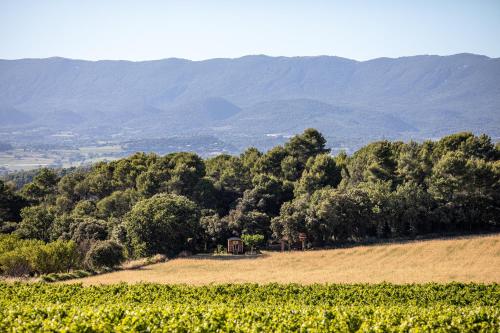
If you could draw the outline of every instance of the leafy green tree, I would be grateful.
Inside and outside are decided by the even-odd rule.
[[[287,154],[286,150],[281,146],[276,146],[261,156],[259,160],[257,161],[255,166],[257,174],[267,174],[273,176],[277,178],[283,178],[283,173],[281,167],[282,161],[286,158]]]
[[[244,191],[251,188],[251,184],[250,171],[244,167],[242,162],[239,158],[223,154],[207,160],[206,162],[207,170],[207,178],[212,182],[214,189],[219,211],[227,213],[228,209],[238,198],[242,196]]]
[[[203,215],[200,219],[200,225],[202,229],[206,239],[208,245],[215,246],[224,242],[227,238],[231,236],[228,224],[227,219],[222,219],[217,213],[213,212],[210,214]],[[207,245],[204,249],[207,250]]]
[[[468,158],[473,157],[490,161],[498,160],[499,156],[499,152],[492,143],[490,137],[484,134],[478,137],[469,132],[460,132],[442,138],[435,144],[432,155],[434,162],[438,160],[444,155],[450,152],[461,152]]]
[[[193,200],[201,200],[201,204],[206,204],[210,206],[209,199],[202,200],[208,195],[212,196],[211,190],[205,179],[205,165],[202,159],[198,155],[191,153],[182,152],[169,154],[158,159],[148,167],[148,170],[139,175],[136,180],[136,185],[139,192],[142,196],[149,197],[157,193],[161,193],[166,192],[185,196]]]
[[[321,154],[310,158],[307,163],[304,171],[296,187],[296,194],[306,193],[311,194],[317,190],[328,186],[333,188],[337,187],[341,180],[341,169],[336,164],[335,159],[327,154]]]
[[[59,195],[70,200],[73,204],[78,201],[89,196],[85,188],[82,184],[87,174],[81,170],[80,170],[67,174],[60,179],[57,185]]]
[[[229,227],[235,234],[246,233],[262,233],[269,234],[270,223],[270,219],[268,215],[264,213],[255,210],[247,211],[242,210],[238,207],[235,209],[230,211],[230,212],[226,218]]]
[[[358,240],[366,237],[366,229],[367,223],[372,217],[371,203],[368,197],[364,191],[358,190],[340,191],[327,188],[316,191],[311,197],[310,207],[306,221],[306,227],[310,236],[316,241],[322,243],[327,243],[333,241],[344,241],[349,239]]]
[[[257,170],[257,164],[262,155],[262,151],[261,153],[257,148],[251,147],[247,149],[241,154],[240,155],[240,159],[243,165],[243,166],[250,176],[250,178],[253,178],[256,174]]]
[[[361,182],[377,182],[381,181],[386,182],[391,182],[394,189],[397,184],[397,176],[396,174],[397,160],[402,143],[400,142],[392,143],[388,141],[380,141],[378,142],[374,142],[362,148],[353,154],[353,156],[349,158],[347,167],[348,169],[349,178],[347,182],[349,186],[354,187],[358,186]]]
[[[171,162],[172,166],[171,173],[171,177],[167,183],[167,188],[168,192],[186,196],[189,197],[193,197],[197,183],[205,176],[205,166],[203,160],[198,155],[191,153],[176,153],[172,158]]]
[[[21,214],[20,216],[21,209],[25,207],[28,203],[20,196],[15,193],[14,189],[7,184],[0,180],[0,222],[7,221],[12,221],[19,222],[21,219]]]
[[[26,207],[21,210],[21,214],[22,220],[19,225],[16,231],[17,234],[24,238],[38,239],[46,242],[50,240],[50,232],[52,224],[54,220],[54,216],[47,207],[39,205],[37,206]]]
[[[286,151],[289,155],[294,157],[298,160],[300,164],[304,166],[309,158],[315,156],[319,154],[329,153],[331,151],[326,148],[326,141],[322,134],[314,129],[310,128],[305,130],[302,134],[294,136],[286,143],[284,147]]]
[[[397,164],[395,172],[400,179],[401,179],[400,183],[407,182],[413,182],[418,184],[423,185],[425,180],[426,175],[425,168],[425,162],[421,158],[421,148],[419,144],[413,141],[412,142],[402,145],[399,155],[397,159]]]
[[[219,155],[206,161],[207,169],[207,175],[214,183],[216,187],[235,193],[236,195],[240,195],[247,189],[251,188],[251,179],[249,171],[243,164],[239,158],[228,155]]]
[[[436,229],[432,226],[436,222],[433,210],[434,203],[430,194],[420,185],[414,182],[408,182],[398,186],[398,187],[392,195],[392,212],[394,212],[394,217],[391,219],[393,223],[390,225],[393,236],[415,236],[418,234],[425,234]]]
[[[93,166],[92,170],[87,174],[84,180],[79,184],[78,188],[78,192],[84,195],[85,198],[89,200],[95,201],[105,197],[111,194],[113,190],[113,170],[112,165],[106,162],[99,162]]]
[[[138,202],[127,216],[125,222],[125,226],[132,254],[136,257],[150,256],[158,253],[170,255],[174,255],[184,249],[188,249],[188,239],[196,237],[199,229],[199,210],[194,202],[183,196],[172,194],[158,194],[150,198],[142,200]]]
[[[55,196],[57,183],[59,179],[57,175],[53,170],[46,168],[42,168],[34,178],[32,182],[24,186],[21,191],[22,195],[27,199],[36,203],[49,199],[47,198]]]
[[[297,181],[302,173],[304,166],[299,159],[299,158],[294,156],[288,155],[282,160],[281,165],[281,169],[284,180],[285,179],[289,181]]]
[[[95,216],[97,212],[97,208],[95,202],[90,200],[82,200],[77,203],[73,209],[71,214],[76,217],[86,217]]]
[[[75,219],[72,215],[68,214],[60,214],[55,216],[54,220],[50,228],[50,237],[51,241],[55,241],[60,239],[63,240],[70,240],[72,235],[71,231],[75,224]]]
[[[262,244],[265,238],[264,235],[258,234],[243,234],[241,237],[244,243],[245,244],[250,247],[250,253],[253,254],[254,252],[254,247],[260,244]]]
[[[462,151],[447,153],[435,164],[429,186],[429,191],[442,206],[442,211],[450,223],[470,231],[480,226],[498,225],[500,209],[498,203],[500,199],[499,185],[500,175],[498,171],[498,162],[488,162],[484,160],[475,158],[468,158]]]
[[[96,219],[91,217],[87,217],[82,220],[78,220],[74,222],[71,226],[71,239],[78,244],[87,243],[89,244],[99,240],[103,240],[107,239],[108,235],[108,230],[105,221]]]
[[[267,175],[257,175],[252,181],[254,187],[250,190],[245,191],[242,199],[248,206],[247,210],[252,209],[258,210],[270,216],[278,216],[281,205],[285,202],[293,199],[293,184],[289,182],[278,179],[272,176]]]
[[[148,154],[141,152],[132,155],[126,158],[111,162],[113,175],[112,176],[112,185],[114,191],[119,190],[123,191],[127,189],[131,189],[135,187],[137,177],[144,172],[157,160],[157,156],[154,154]]]
[[[114,191],[111,195],[106,197],[99,201],[96,205],[97,210],[97,214],[102,218],[106,219],[112,217],[123,217],[126,213],[130,211],[133,206],[140,198],[139,194],[133,189],[127,189],[123,191]]]
[[[308,158],[321,154],[329,153],[331,151],[325,147],[326,141],[322,134],[315,129],[309,128],[304,131],[304,133],[295,136],[290,139],[281,150],[274,148],[263,156],[262,162],[266,161],[267,165],[264,170],[270,170],[266,172],[277,177],[281,177],[290,181],[295,181],[300,178],[307,162]],[[271,156],[275,156],[280,158],[269,159]],[[281,169],[280,173],[276,172]]]
[[[291,242],[295,242],[299,241],[299,233],[305,233],[308,231],[306,225],[306,219],[308,214],[309,204],[309,196],[296,197],[293,201],[286,202],[281,206],[280,215],[272,219],[270,227],[273,233],[273,237],[277,239],[285,239]]]
[[[72,200],[67,197],[63,195],[58,195],[55,201],[54,207],[58,214],[62,214],[69,213],[73,210],[74,206],[74,202]]]

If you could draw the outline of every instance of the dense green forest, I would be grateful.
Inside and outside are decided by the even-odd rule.
[[[0,269],[4,274],[17,275],[54,272],[82,266],[111,266],[123,259],[123,255],[133,258],[148,256],[159,253],[173,256],[184,250],[192,252],[210,251],[233,235],[263,235],[267,241],[285,239],[290,243],[297,242],[299,233],[306,233],[310,246],[334,245],[340,243],[456,232],[463,233],[498,230],[500,215],[500,148],[486,135],[476,136],[470,133],[457,133],[435,141],[416,142],[380,141],[369,144],[350,156],[344,153],[332,156],[321,133],[313,129],[309,129],[264,153],[251,147],[239,156],[221,155],[205,160],[193,153],[180,152],[162,156],[140,153],[115,161],[98,163],[87,169],[76,169],[66,172],[42,169],[18,190],[12,182],[0,182],[0,228],[4,236],[0,236]],[[67,258],[65,262],[50,262],[54,256]]]

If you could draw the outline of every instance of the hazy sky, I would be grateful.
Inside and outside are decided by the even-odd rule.
[[[66,1],[62,0],[0,0],[0,58],[6,59],[59,56],[94,60],[99,59],[115,59],[142,60],[178,57],[196,60],[218,57],[237,57],[249,54],[264,54],[276,56],[333,55],[363,60],[384,56],[391,57],[421,54],[452,54],[464,52],[483,54],[492,57],[500,57],[500,0],[441,0],[359,1],[355,0],[331,1],[309,0],[305,1],[239,0],[163,1],[91,0]]]

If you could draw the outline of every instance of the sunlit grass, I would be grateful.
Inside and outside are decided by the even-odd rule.
[[[500,283],[500,234],[489,236],[480,236],[452,239],[419,241],[397,244],[387,244],[340,249],[282,253],[276,252],[265,252],[262,257],[250,259],[230,260],[186,258],[171,260],[167,262],[148,266],[134,270],[125,270],[83,279],[67,281],[70,283],[79,282],[86,284],[129,282],[183,283],[197,285],[216,283],[268,283],[272,282],[309,284],[316,283],[370,283],[387,282],[398,283],[451,282],[449,281],[496,283]]]

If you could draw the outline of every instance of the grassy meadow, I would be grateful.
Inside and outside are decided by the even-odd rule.
[[[81,283],[85,285],[146,282],[157,283],[199,285],[229,283],[296,283],[303,284],[326,283],[376,283],[387,282],[400,284],[437,282],[444,283],[455,281],[462,282],[500,283],[500,234],[493,235],[417,241],[356,247],[342,249],[284,252],[266,252],[261,256],[256,258],[222,257],[204,258],[193,257],[176,259],[136,269],[126,269],[106,274],[80,279],[67,281],[67,283]]]

